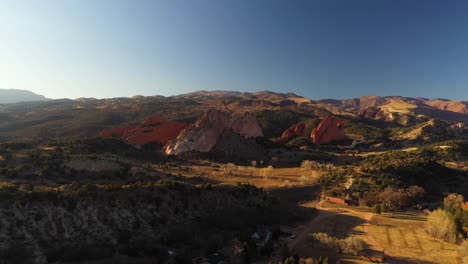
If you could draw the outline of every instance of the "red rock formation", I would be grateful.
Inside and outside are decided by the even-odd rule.
[[[144,145],[150,143],[156,143],[161,145],[165,145],[171,140],[175,139],[183,129],[187,127],[190,124],[176,121],[167,121],[159,116],[153,116],[144,121],[142,125],[132,126],[126,126],[116,127],[100,132],[99,136],[103,138],[114,138],[121,139],[132,145]]]
[[[281,137],[274,139],[275,142],[283,142],[288,140],[295,136],[307,137],[306,125],[303,123],[299,123],[290,127],[282,133]]]
[[[217,110],[210,110],[199,118],[193,125],[181,132],[177,139],[170,141],[164,148],[167,155],[175,155],[191,151],[204,152],[209,152],[217,144],[220,137],[225,130],[230,130],[246,139],[259,137],[263,136],[261,128],[256,118],[253,114],[247,113],[240,117],[234,116],[230,113]]]
[[[161,124],[166,122],[166,120],[160,116],[158,115],[154,115],[156,116],[152,116],[146,119],[143,124],[145,126],[152,126]]]
[[[324,118],[318,126],[312,131],[311,136],[313,143],[318,145],[325,144],[335,141],[341,141],[345,139],[344,125],[344,121],[334,116],[329,116]]]
[[[119,127],[116,127],[104,130],[99,133],[99,137],[104,138],[121,138],[130,130],[134,128],[133,126],[123,126]]]

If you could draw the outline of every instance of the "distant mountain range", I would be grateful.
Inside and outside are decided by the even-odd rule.
[[[0,89],[0,104],[5,104],[23,102],[43,101],[47,100],[47,98],[41,95],[39,95],[30,91],[25,90],[11,89]]]
[[[301,122],[315,126],[324,117],[333,115],[345,120],[345,130],[348,135],[356,135],[355,139],[364,138],[385,138],[392,137],[396,130],[406,128],[409,132],[429,124],[440,124],[436,122],[427,123],[433,119],[446,121],[448,126],[465,126],[468,122],[468,102],[439,99],[414,98],[397,96],[366,96],[358,98],[343,100],[328,99],[322,100],[313,100],[290,93],[283,94],[266,91],[251,93],[223,91],[201,91],[169,97],[161,96],[137,96],[129,98],[119,98],[97,99],[91,98],[48,100],[44,97],[27,91],[9,90],[0,90],[0,142],[7,140],[29,139],[33,140],[38,138],[46,140],[64,137],[95,137],[103,130],[117,126],[138,124],[151,116],[158,115],[165,119],[189,123],[193,123],[211,108],[239,115],[248,112],[254,114],[262,127],[264,136],[268,138],[277,138],[288,128]],[[25,103],[9,104],[5,102],[21,102]]]

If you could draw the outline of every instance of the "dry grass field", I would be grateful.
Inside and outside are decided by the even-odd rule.
[[[370,233],[375,239],[385,250],[385,255],[390,263],[459,263],[457,256],[457,246],[453,244],[448,243],[434,239],[424,232],[424,225],[426,220],[426,216],[420,213],[407,213],[401,213],[378,215],[374,216],[371,222],[369,229]]]
[[[314,184],[316,180],[323,172],[317,171],[303,171],[299,168],[256,168],[249,166],[238,166],[231,172],[224,172],[219,165],[216,166],[192,166],[191,168],[195,175],[203,175],[201,176],[215,182],[228,184],[245,183],[251,184],[261,188],[270,189],[303,186]]]
[[[368,228],[368,224],[372,214],[362,208],[345,206],[324,202],[319,206],[320,210],[316,217],[309,222],[299,226],[296,229],[297,238],[289,243],[289,247],[292,253],[303,256],[328,256],[333,263],[338,260],[342,263],[363,263],[363,256],[369,256],[376,259],[382,255],[381,250],[369,237]],[[336,238],[341,239],[350,237],[356,239],[362,240],[365,246],[363,252],[357,256],[346,254],[340,254],[330,249],[328,249],[313,239],[313,233],[325,233]],[[317,207],[316,202],[311,202],[302,206]]]
[[[292,254],[307,256],[329,256],[332,263],[339,259],[340,263],[369,263],[368,257],[375,260],[384,255],[385,259],[384,263],[461,263],[457,255],[457,245],[435,240],[425,233],[424,228],[426,216],[418,212],[411,212],[377,215],[371,214],[371,208],[339,205],[324,201],[317,208],[318,187],[315,180],[324,172],[313,170],[305,171],[298,167],[292,168],[259,168],[251,166],[234,166],[229,170],[224,169],[223,164],[209,162],[201,162],[187,167],[177,168],[170,168],[171,172],[187,178],[200,177],[213,183],[228,184],[247,183],[266,189],[281,198],[282,202],[277,209],[282,212],[295,212],[296,216],[304,220],[290,227],[298,237],[288,240],[289,248]],[[365,247],[361,254],[357,256],[339,254],[332,250],[319,245],[311,236],[315,233],[324,233],[337,238],[353,237],[364,241]],[[291,222],[284,217],[278,217],[278,223]],[[321,210],[314,212],[314,207]],[[296,209],[289,211],[292,207],[297,207]]]

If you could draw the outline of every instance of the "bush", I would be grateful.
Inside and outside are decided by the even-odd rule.
[[[271,174],[272,174],[273,170],[273,166],[269,165],[268,167],[261,169],[262,176],[266,178],[267,179],[269,179]]]
[[[364,243],[362,240],[355,237],[347,237],[347,238],[339,240],[338,240],[340,248],[340,252],[347,254],[355,255],[359,255],[360,253],[364,248]]]
[[[452,193],[450,194],[444,198],[444,210],[452,214],[455,214],[457,211],[462,210],[465,198],[464,199],[463,195]]]
[[[221,168],[220,168],[223,174],[230,175],[231,175],[236,171],[237,167],[235,164],[232,163],[229,163],[221,165]]]
[[[381,203],[381,213],[387,213],[388,211],[388,209],[386,205],[385,204],[384,202],[382,205]]]
[[[23,192],[30,192],[34,191],[34,186],[31,184],[23,184],[19,186],[18,190],[19,190]]]
[[[429,214],[426,224],[426,232],[433,237],[445,240],[453,243],[456,242],[458,234],[456,226],[454,221],[451,215],[447,212],[441,209],[437,209]]]
[[[382,213],[381,206],[380,204],[375,204],[377,205],[374,205],[373,209],[373,213],[377,214],[381,214]]]
[[[328,163],[320,163],[315,161],[307,160],[303,160],[301,164],[301,170],[311,170],[330,171],[332,170],[336,167],[332,164]]]
[[[321,245],[334,250],[341,253],[349,254],[354,255],[358,255],[364,248],[364,243],[362,240],[355,237],[348,237],[343,239],[339,239],[335,237],[330,236],[325,233],[316,233],[312,235],[316,241],[320,242]]]

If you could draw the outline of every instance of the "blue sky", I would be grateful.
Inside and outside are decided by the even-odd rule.
[[[0,0],[0,88],[26,89],[54,98],[96,97],[100,98],[139,95],[172,95],[198,90],[221,90],[293,92],[311,98],[347,98],[373,94],[468,100],[468,1],[378,0],[283,0],[137,0]]]

